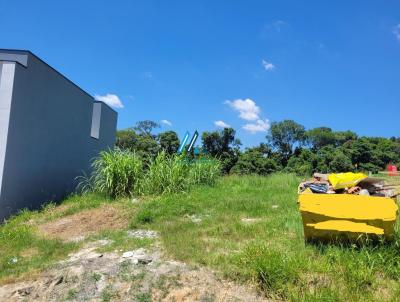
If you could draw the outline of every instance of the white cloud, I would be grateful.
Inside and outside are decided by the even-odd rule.
[[[217,127],[224,128],[230,128],[231,126],[223,121],[221,120],[217,121],[214,122],[214,123]]]
[[[243,126],[242,128],[247,131],[253,134],[257,133],[258,132],[267,132],[270,128],[270,123],[268,119],[263,120],[259,119],[254,123],[249,123]]]
[[[260,109],[253,100],[249,99],[235,99],[237,100],[229,101],[229,100],[224,103],[228,104],[234,110],[239,112],[239,117],[245,120],[247,120],[251,121],[259,119]]]
[[[392,33],[393,31],[393,33],[399,42],[400,40],[400,24],[398,24],[398,25],[394,27]]]
[[[267,132],[270,128],[270,123],[268,119],[263,119],[260,115],[261,111],[260,109],[253,100],[248,98],[249,99],[238,99],[231,101],[226,101],[225,103],[235,110],[239,112],[239,117],[243,119],[249,121],[253,122],[245,124],[242,128],[252,134],[260,132]]]
[[[173,124],[169,121],[165,119],[161,120],[160,122],[163,124],[171,127],[172,125]]]
[[[262,66],[263,66],[265,70],[270,71],[274,70],[275,68],[274,64],[271,63],[263,59],[262,62]]]
[[[111,107],[116,108],[124,108],[124,106],[118,96],[114,94],[107,94],[105,95],[96,95],[94,96],[95,100],[103,102]]]

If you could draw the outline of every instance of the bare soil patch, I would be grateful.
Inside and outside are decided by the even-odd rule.
[[[141,249],[131,251],[131,256],[124,258],[120,252],[98,253],[97,248],[109,244],[110,240],[100,240],[88,244],[81,250],[68,256],[69,258],[56,264],[54,268],[50,269],[33,279],[0,286],[0,301],[138,301],[173,301],[177,302],[190,301],[265,301],[264,297],[260,296],[255,289],[219,278],[211,271],[205,268],[196,268],[183,263],[166,259],[158,249],[149,250]]]
[[[258,295],[257,294],[254,288],[252,288],[237,284],[233,282],[218,278],[214,273],[207,269],[202,268],[198,270],[189,270],[181,273],[175,284],[169,288],[168,293],[164,296],[162,300],[167,301],[175,301],[179,302],[188,301],[265,301],[266,299]],[[158,298],[157,294],[153,294],[153,298]]]
[[[104,230],[113,230],[125,228],[128,224],[128,218],[126,214],[124,214],[122,210],[114,206],[108,205],[104,205],[98,208],[81,211],[81,212],[39,225],[38,228],[39,232],[46,237],[51,238],[60,239],[66,242],[77,241],[83,240],[88,235]]]

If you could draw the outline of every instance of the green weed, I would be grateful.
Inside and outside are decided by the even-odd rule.
[[[151,294],[149,293],[138,293],[140,294],[136,294],[135,299],[136,301],[141,302],[150,302],[152,301],[151,296]]]

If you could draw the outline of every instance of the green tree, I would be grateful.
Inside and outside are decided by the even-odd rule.
[[[118,130],[116,133],[116,146],[120,148],[120,149],[131,150],[131,151],[135,150],[135,148],[138,138],[138,136],[133,129],[125,129],[123,130]]]
[[[202,134],[203,149],[204,148],[208,154],[214,157],[219,158],[222,164],[222,173],[229,173],[230,169],[234,166],[237,161],[240,151],[241,140],[235,139],[235,130],[231,128],[224,128],[222,131],[204,132]]]
[[[178,150],[180,143],[180,141],[176,132],[172,131],[167,131],[159,134],[158,134],[157,138],[161,149],[165,151],[166,153],[170,155],[174,154]]]
[[[253,174],[266,175],[276,171],[280,169],[279,163],[272,157],[272,150],[268,146],[264,144],[260,144],[260,146],[246,149],[246,151],[240,154],[238,160],[231,170],[232,173],[241,174]]]
[[[152,131],[155,129],[160,127],[161,126],[157,123],[153,121],[149,120],[143,120],[145,121],[141,121],[137,122],[134,128],[134,130],[138,132],[141,135],[152,135]]]
[[[279,122],[272,122],[270,130],[267,139],[271,145],[273,147],[281,153],[283,159],[283,163],[286,164],[289,159],[293,154],[295,146],[301,145],[305,142],[306,136],[306,132],[304,126],[297,123],[292,120],[286,120]]]
[[[308,176],[315,172],[318,163],[318,159],[316,154],[311,150],[307,149],[300,149],[295,153],[299,153],[296,155],[292,156],[289,160],[285,170],[292,173],[295,173],[302,176]]]
[[[355,140],[346,142],[342,147],[345,152],[346,153],[350,154],[353,165],[357,165],[359,170],[376,172],[385,169],[388,164],[392,162],[399,162],[399,153],[400,149],[398,144],[394,141],[390,139],[378,137],[362,137]]]
[[[350,142],[356,140],[357,140],[358,137],[356,133],[353,132],[348,130],[349,131],[342,131],[334,132],[335,136],[336,144],[338,146],[340,146],[346,143],[346,142]]]
[[[307,141],[311,146],[314,150],[318,150],[323,147],[327,145],[335,145],[336,143],[336,138],[335,134],[332,130],[331,128],[325,127],[317,127],[319,128],[314,128],[307,131],[306,133]]]
[[[353,171],[355,167],[353,166],[351,161],[349,157],[344,154],[342,150],[338,149],[336,149],[333,154],[333,158],[329,164],[329,172],[344,172]]]
[[[157,155],[160,150],[159,144],[156,139],[156,135],[152,134],[152,130],[158,126],[158,124],[152,121],[138,121],[135,127],[117,131],[116,140],[116,146],[122,149],[126,149],[131,151],[135,151],[136,153],[144,158],[149,157],[153,158]]]

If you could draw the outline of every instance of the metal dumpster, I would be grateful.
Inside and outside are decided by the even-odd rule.
[[[299,208],[302,217],[305,237],[306,241],[330,241],[340,239],[356,240],[361,237],[366,237],[374,239],[383,238],[388,240],[392,240],[394,236],[394,229],[398,212],[398,206],[395,199],[383,197],[354,195],[346,194],[311,194],[308,192],[299,193]]]

